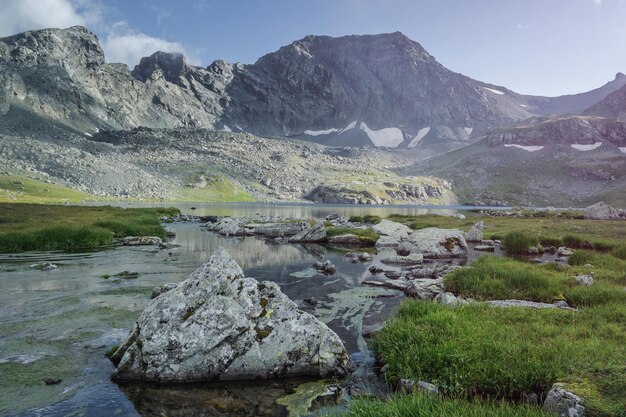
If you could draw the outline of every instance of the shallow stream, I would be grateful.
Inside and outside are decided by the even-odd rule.
[[[404,296],[401,292],[361,286],[362,281],[373,278],[367,269],[378,262],[379,255],[371,262],[354,264],[340,252],[317,245],[299,245],[283,244],[254,237],[226,238],[207,231],[195,223],[175,223],[166,226],[176,232],[175,249],[159,250],[152,247],[116,247],[89,253],[71,253],[53,252],[0,255],[0,399],[0,415],[41,416],[135,416],[139,415],[214,416],[266,416],[286,415],[286,408],[276,403],[278,399],[294,393],[301,380],[201,384],[180,386],[160,387],[147,384],[115,384],[108,378],[113,368],[104,353],[124,338],[149,299],[152,288],[169,282],[179,282],[207,259],[215,248],[222,245],[237,260],[249,277],[277,282],[285,294],[328,325],[339,334],[359,369],[361,382],[370,390],[384,389],[384,384],[372,373],[373,359],[361,334],[364,327],[380,323],[393,313]],[[288,217],[321,218],[332,212],[354,215],[422,214],[428,212],[451,214],[462,208],[358,207],[350,206],[177,204],[183,212],[204,215],[253,216],[257,214]],[[325,277],[310,267],[319,259],[329,259],[337,268],[337,274]],[[39,271],[29,266],[41,262],[53,262],[59,268],[48,271]],[[114,275],[124,271],[138,272],[137,279],[118,278]],[[62,379],[58,385],[44,385],[44,378]],[[314,296],[318,303],[314,308],[301,300]],[[472,251],[470,261],[476,254]]]

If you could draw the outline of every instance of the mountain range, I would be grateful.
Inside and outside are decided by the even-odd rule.
[[[96,36],[83,27],[31,31],[0,39],[0,135],[13,138],[26,137],[44,142],[69,134],[74,142],[93,142],[105,132],[129,132],[133,129],[204,129],[276,138],[300,139],[334,147],[380,147],[402,153],[402,164],[386,168],[400,175],[436,176],[452,182],[454,192],[467,202],[501,201],[510,203],[541,204],[561,202],[584,203],[602,195],[611,200],[626,175],[626,75],[619,73],[607,84],[589,92],[557,97],[526,96],[501,86],[478,81],[445,68],[418,43],[399,33],[341,37],[307,36],[262,57],[248,65],[216,61],[207,67],[192,66],[182,54],[158,52],[144,59],[131,71],[125,64],[107,63]],[[574,172],[565,182],[563,169],[549,184],[516,175],[520,163],[531,159],[541,172],[555,155],[571,155],[557,160],[556,167],[566,166]],[[500,165],[514,177],[501,182]],[[304,198],[314,190],[304,189],[290,198]],[[574,194],[576,184],[585,189],[584,195]],[[589,182],[601,188],[590,193]],[[558,192],[547,192],[545,187],[558,188]],[[404,163],[407,156],[414,162]]]

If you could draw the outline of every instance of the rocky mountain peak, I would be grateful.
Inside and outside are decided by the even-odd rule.
[[[140,63],[136,66],[132,72],[132,76],[137,79],[144,82],[150,79],[158,78],[162,77],[169,82],[174,83],[179,83],[180,78],[185,76],[185,74],[189,72],[190,68],[183,54],[175,52],[163,52],[159,51],[141,59]]]
[[[0,39],[0,58],[20,64],[29,63],[39,65],[57,64],[64,66],[86,67],[91,68],[105,63],[105,57],[96,35],[81,26],[74,26],[66,29],[48,29],[25,32],[8,37]]]

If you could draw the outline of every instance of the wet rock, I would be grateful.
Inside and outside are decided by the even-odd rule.
[[[374,323],[376,324],[368,325],[363,325],[362,332],[363,337],[366,338],[371,338],[377,335],[384,328],[384,324],[382,323]]]
[[[117,379],[143,380],[164,383],[214,380],[263,379],[306,375],[320,377],[345,375],[349,366],[348,355],[339,337],[324,324],[311,315],[298,309],[295,303],[285,296],[275,283],[245,278],[242,270],[223,248],[219,248],[206,263],[174,288],[151,301],[142,313],[130,335],[111,359],[121,358],[112,378]]]
[[[128,246],[145,246],[154,245],[159,246],[163,244],[162,240],[158,237],[150,236],[128,236],[123,238],[123,245]]]
[[[62,379],[58,378],[45,378],[43,381],[45,385],[56,385],[61,383],[62,381]]]
[[[327,261],[321,261],[317,262],[313,265],[314,269],[318,270],[324,273],[324,274],[331,275],[335,273],[336,271],[336,267],[332,264],[330,260],[325,260]]]
[[[493,252],[495,251],[495,247],[494,246],[484,245],[479,245],[474,248],[476,251]]]
[[[442,278],[449,273],[457,269],[461,268],[460,266],[447,264],[431,264],[412,269],[407,276],[408,279],[433,278]]]
[[[42,271],[48,271],[53,270],[58,268],[59,267],[55,264],[47,262],[42,262],[44,263],[38,263],[30,265],[30,268],[36,269]]]
[[[396,280],[402,278],[404,275],[405,274],[399,271],[385,271],[384,273],[385,277],[390,278],[388,279]]]
[[[166,293],[167,292],[176,287],[177,283],[168,283],[161,286],[157,286],[153,288],[150,299],[151,298],[152,299],[156,298],[162,294]]]
[[[533,246],[529,248],[527,252],[528,255],[535,256],[540,254],[540,251],[538,247]]]
[[[400,243],[400,241],[393,237],[389,236],[380,236],[377,240],[375,245],[377,249],[388,248],[392,248],[397,247]]]
[[[255,224],[247,224],[243,226],[247,234],[251,234],[263,236],[269,238],[274,238],[299,235],[305,228],[305,224],[301,222],[290,222],[286,223],[277,223]]]
[[[245,236],[246,232],[242,225],[242,220],[228,217],[224,217],[213,223],[208,223],[206,227],[208,230],[213,231],[219,234],[227,236]]]
[[[369,268],[369,272],[374,275],[375,275],[379,274],[383,272],[383,269],[377,266],[374,265]]]
[[[542,409],[547,412],[552,413],[560,417],[585,417],[585,410],[583,399],[571,392],[564,389],[563,385],[559,384],[554,384],[552,388],[548,393],[543,405]]]
[[[364,262],[368,262],[373,260],[373,256],[370,254],[366,252],[363,252],[358,255],[358,257],[359,261]]]
[[[318,223],[311,227],[303,230],[299,233],[289,239],[289,242],[296,243],[309,243],[322,242],[326,240],[326,233],[323,221]]]
[[[392,265],[407,266],[418,265],[422,263],[424,258],[421,253],[412,253],[407,256],[391,256],[381,259],[381,263]]]
[[[593,275],[585,274],[584,275],[580,275],[575,277],[576,282],[580,285],[586,286],[590,286],[594,284],[594,280],[592,276]]]
[[[586,208],[584,216],[586,219],[601,220],[620,220],[619,211],[613,208],[604,202],[598,202]]]
[[[398,240],[406,239],[412,231],[410,228],[403,224],[383,219],[377,224],[372,227],[372,230],[376,232],[382,236],[389,236]]]
[[[484,224],[482,220],[473,225],[471,229],[466,233],[465,234],[465,240],[468,242],[481,242],[483,239],[483,228]]]
[[[574,251],[565,247],[559,247],[557,250],[557,256],[560,257],[568,257],[572,255],[573,255]]]
[[[407,283],[402,281],[397,281],[391,280],[381,281],[367,280],[362,282],[362,285],[374,287],[378,287],[385,288],[402,291],[406,291]]]
[[[407,243],[411,253],[419,253],[423,254],[424,258],[442,258],[463,257],[467,257],[467,244],[463,234],[460,230],[454,229],[427,228],[415,231],[407,238]]]

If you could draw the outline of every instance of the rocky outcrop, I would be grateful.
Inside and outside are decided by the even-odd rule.
[[[124,246],[140,246],[161,245],[163,244],[162,240],[158,237],[152,236],[125,236],[122,241]]]
[[[483,231],[484,223],[485,222],[481,221],[473,225],[471,229],[466,233],[465,234],[465,240],[468,242],[482,242],[483,240]]]
[[[468,247],[463,234],[460,230],[454,229],[427,228],[415,231],[398,247],[413,253],[419,253],[423,254],[424,258],[446,258],[463,257],[467,256],[467,251]]]
[[[242,270],[223,248],[218,248],[208,261],[184,281],[153,299],[141,314],[129,336],[112,357],[118,364],[112,378],[151,381],[163,383],[216,380],[261,379],[303,375],[321,377],[345,374],[349,364],[348,355],[339,337],[324,324],[311,315],[299,310],[296,305],[283,294],[275,283],[245,278]]]
[[[620,216],[619,215],[620,211],[613,208],[604,202],[599,202],[590,206],[585,209],[585,215],[584,215],[586,219],[601,220],[619,220]]]
[[[311,227],[303,230],[299,233],[289,239],[289,242],[294,243],[311,243],[322,242],[326,240],[326,233],[323,221],[318,223]]]
[[[382,263],[390,265],[407,266],[411,266],[418,265],[422,264],[424,258],[422,254],[418,253],[414,253],[406,256],[397,256],[399,255],[384,257],[386,258],[380,259]]]
[[[211,223],[207,223],[206,228],[211,231],[213,231],[222,235],[231,236],[246,236],[246,230],[242,227],[246,219],[237,219],[229,217],[225,217],[220,219],[216,222]]]
[[[377,224],[372,227],[375,232],[382,236],[389,236],[399,241],[407,238],[412,231],[410,228],[403,224],[395,222],[385,219],[383,219]]]

